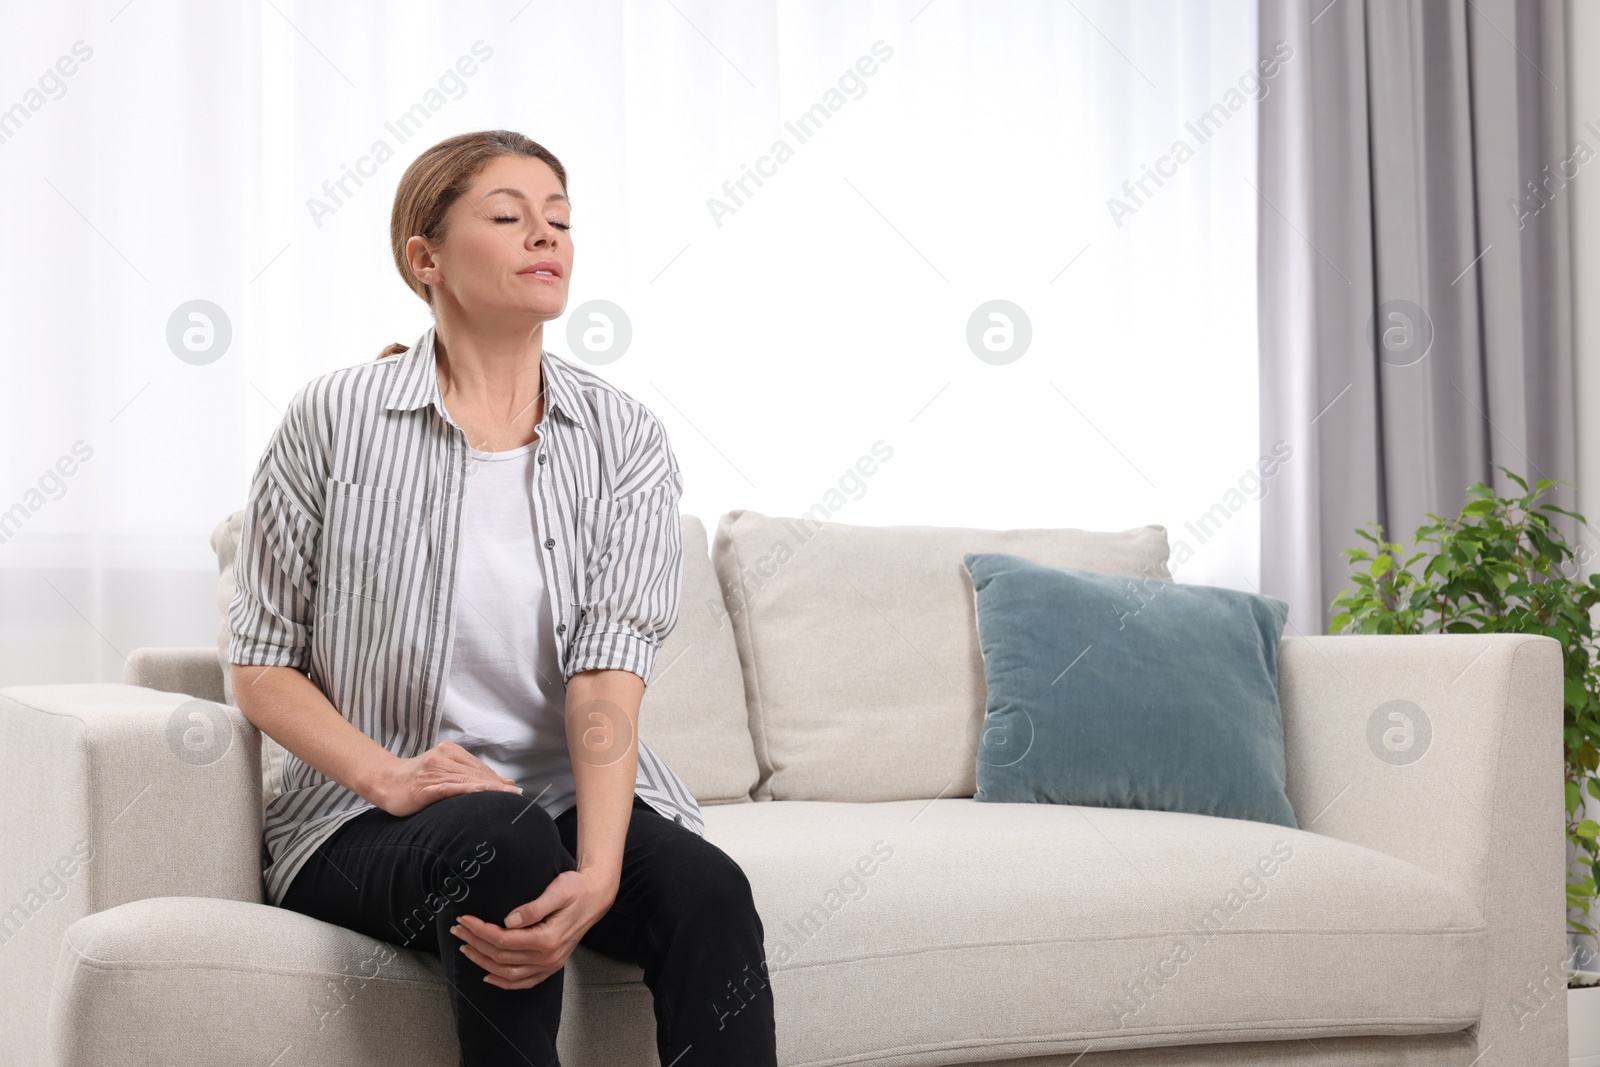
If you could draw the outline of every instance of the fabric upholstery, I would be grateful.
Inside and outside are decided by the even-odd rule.
[[[1566,996],[1549,988],[1551,974],[1564,987],[1566,899],[1562,647],[1549,637],[1508,634],[1289,637],[1279,647],[1280,706],[1284,717],[1288,791],[1302,829],[1362,845],[1422,867],[1465,889],[1491,924],[1488,997],[1474,1055],[1495,1047],[1477,1066],[1499,1057],[1518,1067],[1562,1063],[1567,1039]],[[1385,727],[1394,701],[1407,701],[1414,722],[1416,759],[1405,762],[1372,739],[1375,723]]]
[[[1282,600],[1239,590],[1099,574],[1068,567],[1052,567],[1008,553],[967,553],[963,559],[973,582],[987,693],[987,710],[976,770],[978,801],[1071,804],[1195,813],[1297,827],[1286,792],[1283,726],[1278,702],[1277,654],[1287,606]]]
[[[114,683],[81,683],[0,688],[0,813],[7,828],[0,868],[0,1063],[44,1067],[45,1019],[53,991],[48,979],[66,929],[81,917],[143,897],[173,895],[260,902],[260,809],[258,733],[237,710],[177,693]]]
[[[1012,552],[1053,565],[1170,581],[1166,530],[1154,525],[1109,534],[1068,529],[993,530],[923,526],[871,527],[768,516],[742,508],[723,515],[711,550],[744,671],[745,692],[761,775],[755,799],[876,801],[974,795],[976,758],[985,705],[981,652],[973,616],[972,588],[961,559],[967,551]]]
[[[1121,1048],[1369,1034],[1445,1034],[1473,1023],[1482,1009],[1487,931],[1483,915],[1462,890],[1411,864],[1335,839],[1281,827],[1197,815],[947,800],[866,805],[818,802],[723,805],[707,810],[708,835],[746,870],[764,920],[782,1064],[924,1064]],[[431,958],[281,909],[224,901],[155,898],[81,919],[68,934],[54,982],[69,994],[51,1025],[74,1065],[147,1062],[143,1051],[158,1042],[202,1037],[211,1065],[259,1063],[262,1049],[293,1048],[293,1063],[450,1063],[451,1021],[442,981]],[[581,948],[568,962],[560,1048],[563,1063],[635,1065],[653,1062],[651,1008],[641,971]],[[1262,875],[1263,858],[1281,857]]]
[[[146,647],[133,650],[125,661],[122,680],[126,684],[170,692],[182,693],[221,704],[232,703],[224,694],[225,673],[219,667],[217,649],[213,646],[175,647],[166,648]]]

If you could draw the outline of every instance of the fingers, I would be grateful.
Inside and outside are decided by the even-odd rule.
[[[485,790],[510,792],[523,796],[523,791],[519,786],[497,782],[487,782],[480,780],[453,779],[422,786],[420,792],[428,797],[429,804],[446,797]]]
[[[475,916],[460,915],[450,932],[460,938],[467,945],[486,957],[502,962],[530,963],[539,961],[528,959],[515,959],[512,954],[534,951],[542,944],[544,934],[523,930],[512,931],[492,923],[483,921]]]
[[[445,740],[438,743],[437,747],[440,753],[448,759],[450,763],[468,771],[485,772],[497,778],[500,777],[479,758],[455,742]]]
[[[494,929],[521,930],[533,927],[565,908],[570,907],[578,897],[570,878],[563,876],[571,872],[564,872],[555,878],[536,899],[515,908],[505,917],[504,926]]]
[[[555,958],[561,942],[557,931],[525,930],[508,931],[464,914],[449,931],[462,940],[458,950],[490,974],[510,983],[523,982],[534,984],[564,964],[564,958]]]
[[[543,981],[561,968],[556,967],[537,970],[530,977],[517,981],[508,980],[492,973],[485,976],[483,981],[496,987],[508,990],[518,990],[531,988]]]
[[[551,965],[549,951],[518,951],[510,952],[503,950],[497,952],[485,951],[480,945],[465,941],[460,947],[462,952],[485,969],[506,979],[517,980],[526,977],[533,970]]]
[[[454,742],[447,740],[439,740],[434,748],[438,753],[452,763],[466,763],[465,757],[469,754],[460,746]]]
[[[512,990],[528,989],[538,984],[547,978],[560,968],[550,968],[536,973],[532,977],[519,981],[509,981],[493,974],[486,975],[483,981],[503,989]]]
[[[497,782],[511,783],[513,780],[501,775],[481,759],[455,742],[446,740],[438,743],[438,748],[451,762],[479,775]]]
[[[548,961],[542,959],[535,963],[515,964],[501,962],[480,952],[471,945],[461,945],[460,952],[487,972],[483,980],[504,988],[527,988],[546,978],[563,964],[553,965]]]

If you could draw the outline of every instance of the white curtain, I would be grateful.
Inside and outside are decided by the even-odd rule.
[[[1160,522],[1189,549],[1178,578],[1249,589],[1259,581],[1256,344],[1256,100],[1266,91],[1253,2],[1116,2],[717,3],[710,0],[482,4],[110,3],[11,5],[0,44],[0,200],[6,240],[0,270],[5,445],[0,460],[0,684],[120,680],[124,655],[139,645],[209,645],[218,626],[211,530],[243,502],[250,474],[285,402],[306,379],[415,340],[431,320],[392,266],[387,221],[398,177],[423,148],[463,130],[513,128],[548,146],[569,168],[577,259],[567,315],[545,328],[544,347],[571,356],[613,324],[584,310],[606,300],[627,315],[632,343],[598,370],[662,416],[686,475],[684,510],[714,526],[733,507],[852,523],[1115,529]]]

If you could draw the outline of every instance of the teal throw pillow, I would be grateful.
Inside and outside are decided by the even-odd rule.
[[[984,551],[962,557],[972,580],[988,701],[976,772],[978,801],[1053,803],[1175,811],[1299,827],[1287,796],[1283,726],[1277,691],[1278,647],[1288,609],[1284,600],[1242,591],[1050,566],[1016,555]]]

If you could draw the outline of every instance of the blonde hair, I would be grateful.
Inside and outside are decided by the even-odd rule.
[[[567,173],[559,160],[543,146],[516,131],[492,130],[462,134],[439,142],[418,156],[407,168],[399,181],[391,214],[391,247],[396,266],[407,285],[432,308],[431,291],[411,270],[404,250],[411,236],[421,236],[440,244],[447,238],[447,212],[489,162],[502,156],[515,155],[542,160],[555,172],[565,195],[567,191]],[[379,359],[409,350],[408,344],[391,343],[379,354]]]

